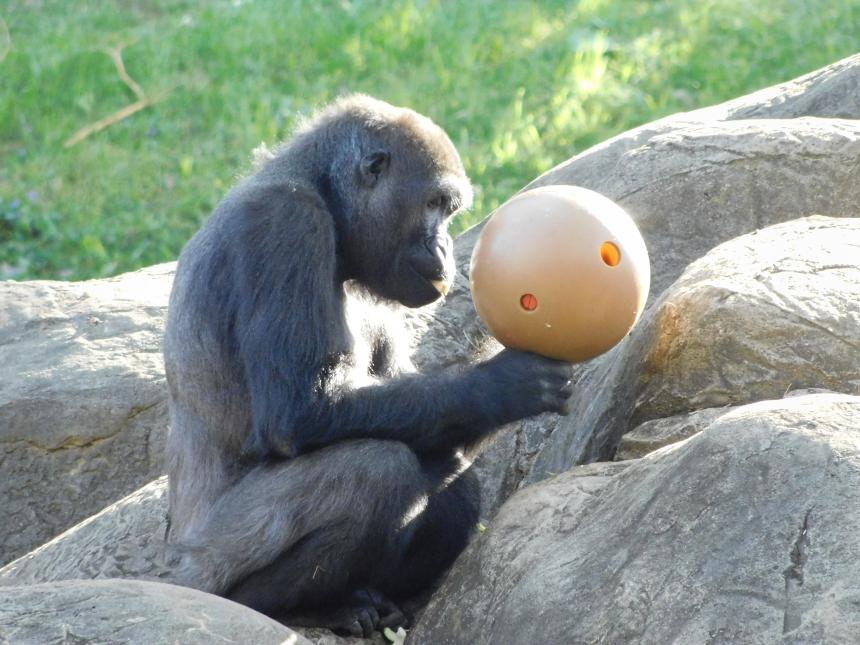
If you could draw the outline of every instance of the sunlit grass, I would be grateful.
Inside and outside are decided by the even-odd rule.
[[[342,93],[359,90],[429,114],[452,135],[478,191],[474,210],[457,223],[460,229],[476,221],[539,173],[616,133],[666,114],[714,103],[799,75],[857,51],[860,40],[860,0],[761,0],[550,1],[537,3],[481,0],[468,2],[347,2],[127,0],[8,0],[0,3],[0,17],[7,26],[12,46],[0,62],[0,276],[78,278],[107,275],[172,258],[250,161],[250,152],[259,142],[287,137],[299,117]],[[149,96],[167,93],[161,101],[67,149],[62,144],[79,129],[109,115],[138,98],[119,77],[105,49],[122,45],[126,69]]]

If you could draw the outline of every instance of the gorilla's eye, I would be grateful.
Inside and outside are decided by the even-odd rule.
[[[439,210],[447,216],[449,216],[456,212],[460,204],[455,203],[451,197],[444,195],[438,195],[429,200],[426,205],[428,210]]]

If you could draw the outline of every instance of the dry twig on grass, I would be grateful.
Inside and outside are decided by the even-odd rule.
[[[110,115],[86,126],[78,131],[63,143],[63,148],[70,148],[91,135],[125,119],[137,112],[163,99],[171,90],[169,89],[149,98],[138,83],[134,81],[126,71],[122,57],[123,46],[125,45],[105,50],[105,52],[113,61],[120,79],[128,86],[139,100],[124,107]]]

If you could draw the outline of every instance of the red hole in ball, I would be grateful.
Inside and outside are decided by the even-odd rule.
[[[600,251],[601,257],[605,264],[611,267],[617,266],[620,263],[621,255],[620,249],[613,243],[607,241],[601,246]]]
[[[528,293],[521,296],[520,303],[523,309],[527,311],[532,311],[536,309],[538,305],[537,298],[532,294]]]

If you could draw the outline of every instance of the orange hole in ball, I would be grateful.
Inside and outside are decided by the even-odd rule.
[[[521,296],[520,303],[523,309],[527,311],[532,311],[536,309],[538,305],[537,298],[532,294],[528,293]]]
[[[613,242],[604,242],[600,248],[600,255],[605,264],[613,267],[619,264],[621,256],[620,250]]]

